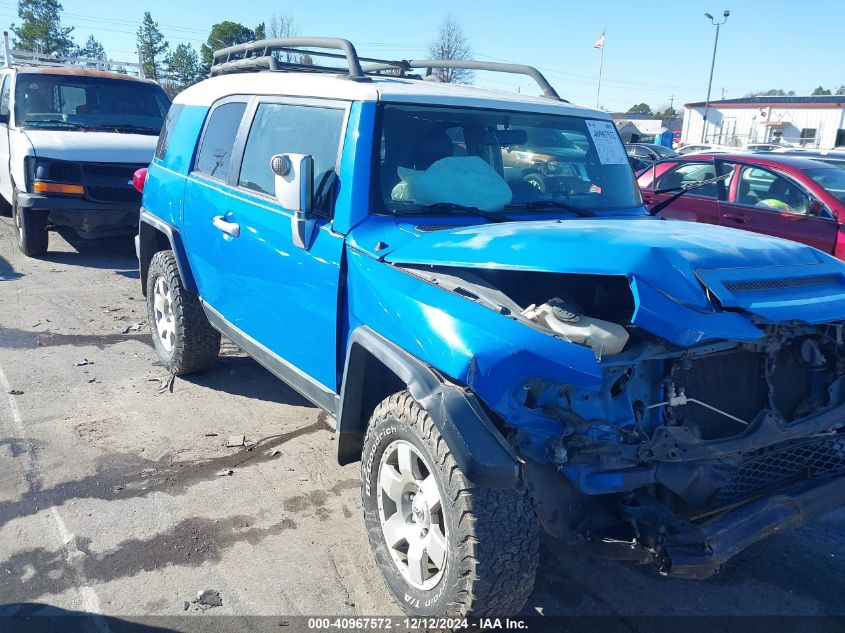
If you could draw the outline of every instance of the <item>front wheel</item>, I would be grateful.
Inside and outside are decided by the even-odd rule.
[[[546,193],[546,185],[544,177],[538,173],[531,173],[525,176],[524,180],[541,193]]]
[[[409,614],[425,616],[483,616],[514,615],[521,609],[532,590],[539,557],[539,526],[528,496],[522,491],[481,488],[470,483],[456,463],[445,441],[429,416],[406,391],[389,397],[378,406],[372,416],[365,441],[362,464],[362,494],[365,522],[376,562],[390,590]]]
[[[173,251],[167,250],[156,252],[150,263],[147,278],[147,293],[148,321],[155,349],[163,365],[173,374],[185,374],[208,369],[215,363],[219,353],[220,335],[209,323],[197,296],[184,288]]]
[[[49,237],[47,229],[48,217],[48,212],[44,210],[19,207],[17,191],[13,191],[12,214],[15,226],[17,242],[20,251],[30,257],[36,257],[47,253]]]

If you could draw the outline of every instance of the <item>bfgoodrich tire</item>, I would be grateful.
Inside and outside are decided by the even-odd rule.
[[[407,612],[423,616],[481,616],[514,615],[521,609],[532,590],[539,557],[539,525],[527,495],[523,491],[487,489],[475,486],[466,479],[432,420],[407,391],[393,395],[379,404],[371,418],[364,445],[362,464],[362,494],[365,522],[376,563],[383,574],[388,587]]]
[[[174,253],[168,250],[156,252],[150,263],[147,278],[147,294],[148,320],[155,349],[163,365],[173,374],[185,374],[209,369],[217,361],[220,345],[220,335],[209,323],[197,296],[185,289],[181,281]]]
[[[47,229],[48,217],[48,211],[21,207],[18,203],[18,195],[16,190],[13,191],[12,214],[16,231],[16,241],[21,252],[30,257],[36,257],[47,253],[49,237]]]

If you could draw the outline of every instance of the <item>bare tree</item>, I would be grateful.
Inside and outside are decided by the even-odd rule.
[[[454,60],[465,61],[472,60],[472,53],[469,43],[461,25],[453,17],[447,16],[439,26],[436,39],[429,44],[428,51],[432,60]],[[474,81],[474,72],[464,69],[442,68],[444,69],[433,69],[433,72],[442,82],[468,84]]]
[[[270,18],[267,27],[267,34],[268,38],[280,38],[295,37],[299,35],[299,29],[292,15],[283,13],[273,13]],[[280,60],[292,63],[302,63],[299,55],[292,53],[284,53]]]

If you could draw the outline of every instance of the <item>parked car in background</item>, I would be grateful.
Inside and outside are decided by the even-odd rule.
[[[634,172],[638,173],[643,171],[653,164],[653,162],[649,162],[639,158],[629,155],[628,159]]]
[[[737,151],[737,148],[722,145],[710,144],[691,144],[685,145],[677,149],[678,155],[683,155],[695,152],[712,152],[717,151],[721,152],[732,151]]]
[[[638,180],[646,206],[652,207],[668,199],[677,189],[724,175],[726,179],[690,191],[677,199],[658,214],[663,217],[720,225],[776,236],[804,243],[845,260],[845,233],[840,228],[845,220],[845,170],[806,157],[772,154],[737,153],[680,157],[658,163],[638,175]]]
[[[833,165],[845,169],[845,151],[827,150],[782,149],[774,153],[789,155],[795,155]]]
[[[785,148],[786,146],[782,144],[772,143],[751,143],[746,145],[743,149],[747,151],[758,152],[767,152],[774,151]]]
[[[497,132],[497,140],[504,143],[505,151],[501,154],[505,174],[509,180],[522,179],[540,192],[554,192],[573,179],[580,179],[581,175],[580,165],[584,163],[587,151],[582,148],[582,143],[587,141],[585,136],[572,133],[565,134],[560,130],[531,127],[523,129],[513,128]],[[460,143],[463,139],[453,139]]]
[[[661,145],[644,143],[628,143],[626,149],[628,155],[639,159],[648,163],[656,162],[663,159],[675,157],[680,154],[672,149]]]
[[[170,101],[161,87],[154,82],[118,73],[62,67],[5,67],[0,70],[0,194],[12,208],[19,250],[32,257],[47,252],[48,229],[61,226],[73,228],[84,237],[137,233],[141,197],[132,185],[134,171],[150,163]]]

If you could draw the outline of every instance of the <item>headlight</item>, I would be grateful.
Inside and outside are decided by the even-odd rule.
[[[31,178],[31,191],[38,193],[73,195],[84,195],[84,187],[82,183],[82,170],[79,164],[70,162],[41,158],[33,158],[27,175]]]

